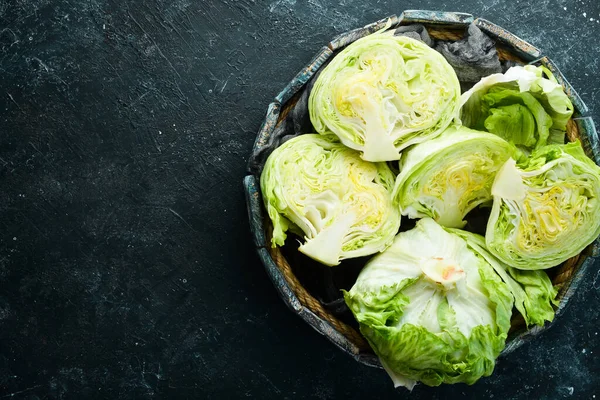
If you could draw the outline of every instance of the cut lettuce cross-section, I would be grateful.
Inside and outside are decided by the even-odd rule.
[[[477,206],[492,200],[491,189],[496,173],[510,156],[515,156],[517,151],[515,147],[499,137],[490,133],[476,131],[460,126],[451,126],[439,137],[417,145],[404,152],[400,170],[394,189],[394,199],[401,206],[402,214],[412,218],[431,217],[443,226],[461,228],[465,225],[464,217]]]
[[[339,264],[340,260],[369,255],[384,250],[392,241],[400,226],[400,212],[392,202],[391,193],[394,182],[394,175],[385,163],[370,163],[362,160],[357,152],[339,143],[334,135],[305,134],[287,141],[273,152],[268,158],[261,176],[261,189],[266,207],[273,224],[272,244],[282,246],[288,229],[306,237],[299,250],[315,260],[330,266]]]
[[[512,159],[508,160],[497,175],[492,190],[494,201],[486,232],[486,243],[489,250],[504,263],[517,268],[527,270],[543,269],[556,266],[579,253],[600,235],[600,168],[586,156],[579,142],[574,142],[564,145],[550,145],[534,151],[530,158],[518,164]]]
[[[392,31],[370,35],[351,44],[337,55],[324,69],[316,81],[309,98],[310,120],[318,133],[332,132],[347,146],[361,152],[365,161],[384,161],[399,160],[401,150],[412,144],[419,143],[436,136],[448,126],[456,113],[460,94],[460,85],[455,73],[443,56],[423,43],[407,37],[393,36]]]
[[[497,357],[505,346],[513,304],[513,298],[508,287],[499,277],[487,260],[472,250],[464,239],[445,230],[429,217],[419,220],[413,230],[399,233],[390,247],[367,263],[351,290],[345,293],[345,300],[360,325],[360,329],[381,361],[396,386],[405,386],[410,389],[419,381],[431,386],[460,382],[472,384],[480,378],[492,374]]]
[[[458,119],[467,127],[491,132],[514,144],[527,153],[548,144],[563,144],[567,123],[573,112],[573,105],[559,84],[547,68],[528,65],[511,67],[505,74],[494,74],[484,78],[461,96]]]

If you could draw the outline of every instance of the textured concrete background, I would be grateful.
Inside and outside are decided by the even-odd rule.
[[[252,248],[241,183],[252,144],[269,102],[322,45],[339,33],[407,9],[419,8],[467,12],[491,20],[543,49],[558,64],[599,121],[600,106],[599,56],[600,8],[598,0],[524,0],[410,1],[314,0],[240,1],[144,0],[0,0],[0,313],[0,396],[25,399],[102,398],[398,398],[408,394],[394,388],[385,373],[356,363],[284,308]],[[499,362],[494,375],[472,386],[415,387],[411,399],[482,398],[523,399],[600,398],[600,348],[598,335],[600,271],[594,267],[563,316],[548,332]]]

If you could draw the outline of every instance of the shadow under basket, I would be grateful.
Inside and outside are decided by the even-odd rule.
[[[319,280],[338,280],[337,287],[349,289],[365,261],[349,262],[333,269],[318,265],[287,244],[295,240],[291,234],[283,248],[271,246],[272,225],[264,207],[260,192],[260,172],[250,165],[244,184],[253,240],[261,260],[279,294],[288,307],[316,330],[358,361],[371,366],[381,367],[380,362],[359,330],[351,315],[343,314],[343,302],[330,302],[323,288],[318,285]],[[500,61],[510,60],[522,64],[543,65],[551,71],[562,86],[574,105],[574,114],[567,126],[567,141],[574,141],[579,139],[587,155],[600,165],[600,147],[594,123],[591,117],[587,116],[588,109],[552,61],[542,54],[540,50],[493,23],[467,14],[418,10],[407,10],[398,16],[394,15],[361,28],[339,35],[319,51],[310,63],[300,71],[268,107],[267,114],[256,139],[253,155],[273,146],[273,132],[284,122],[287,115],[299,99],[305,85],[336,52],[356,40],[386,27],[393,29],[399,26],[417,23],[423,24],[432,38],[438,40],[455,41],[463,38],[469,25],[473,23],[494,40]],[[555,320],[560,317],[571,297],[600,252],[598,238],[580,254],[547,271],[553,283],[559,290]],[[548,328],[552,323],[548,323],[543,327],[535,326],[527,329],[520,314],[514,313],[506,346],[501,355],[509,353]],[[404,217],[401,230],[409,229],[412,223]],[[340,278],[336,273],[342,268],[349,272]]]

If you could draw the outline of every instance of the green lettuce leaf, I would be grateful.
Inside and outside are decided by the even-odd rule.
[[[448,231],[457,235],[464,239],[471,250],[472,250],[487,261],[506,284],[514,298],[515,306],[523,317],[527,325],[536,325],[543,326],[546,321],[552,321],[555,315],[555,311],[553,305],[558,305],[556,298],[557,292],[546,272],[542,270],[530,270],[526,271],[513,268],[503,263],[496,258],[487,250],[484,237],[473,233],[456,229],[448,229]]]
[[[573,106],[562,87],[545,67],[537,67],[529,65],[512,67],[505,74],[494,74],[484,78],[461,96],[460,105],[457,120],[468,127],[493,133],[514,144],[527,153],[548,144],[563,144],[566,130],[566,126],[573,112]]]

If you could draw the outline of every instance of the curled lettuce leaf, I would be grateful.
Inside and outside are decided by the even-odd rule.
[[[543,270],[521,270],[508,266],[497,259],[487,250],[484,237],[467,231],[455,229],[447,229],[448,231],[457,235],[464,239],[467,243],[468,247],[488,262],[507,285],[514,299],[515,306],[522,316],[528,326],[534,324],[542,327],[546,321],[552,321],[555,315],[555,311],[553,305],[558,305],[556,298],[558,292],[552,283],[547,273]]]
[[[475,131],[461,126],[451,126],[439,137],[412,147],[404,153],[394,190],[394,199],[401,206],[402,214],[413,218],[430,217],[443,226],[461,228],[465,225],[464,217],[477,206],[492,200],[491,189],[496,173],[509,157],[517,155],[515,147],[493,134]]]
[[[394,175],[385,163],[370,163],[362,160],[357,152],[339,143],[333,135],[306,134],[291,139],[276,149],[268,158],[261,176],[261,189],[268,214],[273,223],[272,246],[282,246],[286,238],[286,231],[290,229],[304,234],[305,241],[298,250],[327,266],[337,265],[343,259],[369,255],[384,250],[392,241],[400,226],[400,215],[396,206],[392,203],[391,192],[394,182]]]
[[[414,229],[399,233],[390,247],[367,263],[351,290],[345,293],[345,300],[359,324],[360,328],[396,385],[412,389],[417,380],[433,387],[444,383],[475,383],[480,377],[491,375],[495,365],[495,360],[505,346],[513,304],[513,299],[508,287],[485,259],[472,250],[464,239],[445,230],[429,217],[418,221]]]
[[[579,141],[563,145],[548,145],[533,152],[530,158],[523,160],[518,164],[512,159],[508,160],[497,175],[492,188],[492,194],[494,198],[492,210],[486,231],[486,244],[489,251],[506,264],[524,270],[533,270],[549,268],[557,265],[579,253],[600,234],[600,168],[586,156]]]
[[[309,98],[310,119],[316,131],[321,134],[332,132],[347,146],[362,152],[362,159],[369,161],[381,161],[400,160],[400,151],[412,144],[419,143],[437,136],[450,124],[456,112],[460,94],[459,82],[453,69],[440,54],[423,43],[408,37],[394,36],[392,31],[370,35],[360,39],[346,47],[326,66],[317,79]]]
[[[461,96],[458,120],[468,127],[493,133],[512,143],[527,153],[548,144],[563,144],[567,123],[573,112],[573,106],[562,87],[546,67],[537,67],[529,65],[511,67],[505,74],[493,74],[484,78]]]

